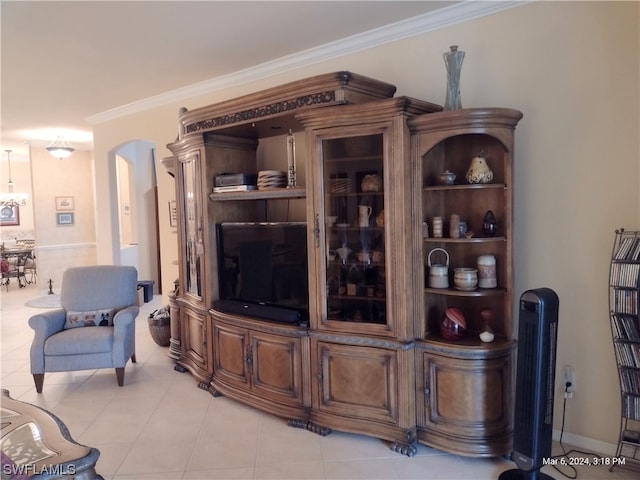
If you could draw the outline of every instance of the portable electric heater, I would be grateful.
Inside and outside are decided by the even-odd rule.
[[[551,457],[556,354],[559,300],[557,294],[548,287],[525,291],[520,299],[515,406],[514,411],[514,433],[512,459],[518,468],[506,471],[499,475],[499,480],[554,480],[549,476],[540,472],[545,460]]]

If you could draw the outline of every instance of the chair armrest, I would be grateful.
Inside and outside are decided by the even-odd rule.
[[[28,322],[30,326],[35,332],[36,338],[42,336],[43,340],[52,335],[63,330],[66,319],[66,311],[63,309],[55,309],[31,316]]]
[[[139,307],[135,306],[129,306],[117,312],[113,321],[114,325],[113,359],[114,368],[124,367],[126,363],[135,353],[135,320],[139,312]]]
[[[139,307],[135,306],[130,306],[122,309],[117,312],[114,316],[113,322],[115,330],[126,329],[130,324],[134,323],[137,316],[139,312]]]
[[[30,351],[31,374],[40,374],[45,372],[44,349],[44,344],[48,337],[63,330],[66,319],[66,311],[63,309],[56,309],[32,316],[29,320],[29,325],[34,331],[34,336]]]

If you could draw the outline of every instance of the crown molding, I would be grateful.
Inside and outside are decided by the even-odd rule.
[[[497,13],[529,3],[533,0],[479,1],[467,0],[438,10],[371,30],[286,56],[241,70],[149,97],[87,117],[88,124],[94,125],[205,94],[248,83],[332,59],[403,39]]]

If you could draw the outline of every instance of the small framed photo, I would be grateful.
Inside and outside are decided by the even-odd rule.
[[[68,213],[57,213],[57,224],[58,226],[62,226],[73,225],[74,223],[74,213],[70,212]]]
[[[170,201],[169,204],[169,212],[170,226],[173,227],[177,227],[177,206],[176,201]]]
[[[56,208],[57,211],[67,211],[74,210],[74,196],[55,196]]]
[[[19,206],[13,206],[5,205],[0,208],[0,226],[15,226],[20,225],[19,212]]]

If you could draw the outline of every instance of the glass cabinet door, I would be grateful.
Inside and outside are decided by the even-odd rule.
[[[202,295],[202,274],[204,249],[203,238],[202,197],[201,199],[199,154],[195,153],[190,155],[181,162],[181,171],[183,195],[182,215],[183,221],[183,243],[184,249],[183,256],[185,292],[201,299]]]
[[[326,243],[326,311],[328,320],[380,324],[387,323],[386,299],[385,250],[383,167],[383,134],[376,134],[323,140],[323,182]]]

